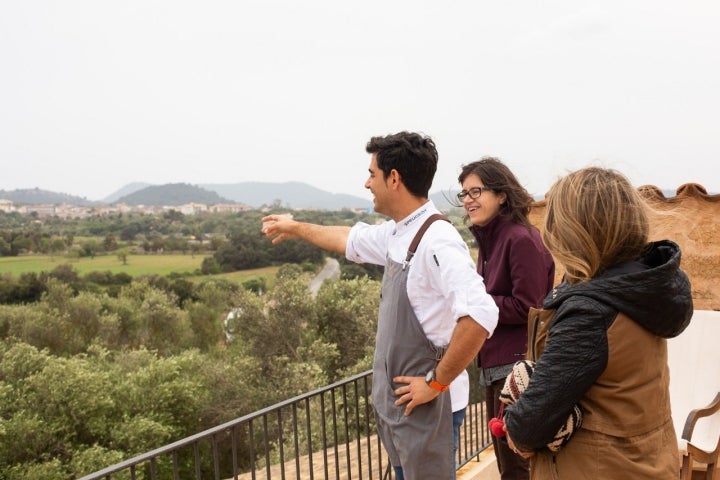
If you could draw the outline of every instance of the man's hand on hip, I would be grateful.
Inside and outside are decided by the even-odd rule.
[[[395,405],[400,406],[406,403],[405,416],[410,415],[413,409],[418,406],[429,402],[435,399],[441,393],[428,386],[424,377],[397,376],[392,380],[397,384],[404,384],[393,391],[399,398],[395,401]]]

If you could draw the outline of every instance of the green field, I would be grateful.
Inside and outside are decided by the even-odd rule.
[[[94,271],[109,271],[115,274],[122,272],[135,276],[154,274],[164,276],[171,273],[190,274],[200,270],[204,255],[145,254],[143,255],[128,255],[126,265],[115,255],[101,255],[90,258],[71,259],[60,256],[31,255],[14,257],[0,257],[0,274],[6,274],[17,275],[28,272],[48,272],[63,264],[69,264],[81,275]],[[251,278],[266,277],[267,281],[272,281],[279,267],[267,267],[258,269],[247,270],[216,275],[212,278],[222,278],[241,283]],[[189,279],[196,279],[209,278],[206,276],[193,276]]]
[[[190,273],[200,269],[204,256],[194,256],[189,255],[128,255],[126,265],[115,255],[100,255],[93,258],[86,257],[78,259],[71,259],[60,256],[51,256],[33,255],[13,257],[0,257],[0,272],[16,275],[28,272],[50,271],[62,264],[70,264],[80,275],[93,271],[109,271],[115,274],[123,272],[133,276],[148,274],[166,275],[173,272],[182,273]]]
[[[268,289],[274,285],[275,279],[275,275],[279,267],[273,266],[275,267],[267,267],[220,274],[216,274],[211,276],[197,276],[189,277],[190,280],[200,280],[210,278],[223,279],[240,284],[251,279],[263,277],[266,279],[266,284]]]

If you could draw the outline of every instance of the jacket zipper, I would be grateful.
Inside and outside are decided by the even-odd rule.
[[[485,274],[487,262],[487,250],[486,246],[487,242],[486,235],[481,235],[480,242],[478,243],[479,249],[479,253],[482,257],[481,270],[481,276],[483,277],[483,281],[485,281]]]
[[[539,314],[535,313],[533,321],[533,329],[530,340],[530,344],[531,348],[530,347],[531,356],[530,360],[535,362],[537,358],[536,345],[537,332],[539,327]]]

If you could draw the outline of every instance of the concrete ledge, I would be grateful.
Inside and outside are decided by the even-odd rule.
[[[457,480],[500,480],[500,477],[497,466],[493,447],[491,446],[481,452],[478,458],[478,460],[470,461],[457,471]]]

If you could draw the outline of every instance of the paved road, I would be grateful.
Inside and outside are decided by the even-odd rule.
[[[334,258],[327,257],[326,262],[324,267],[310,283],[309,288],[314,298],[317,294],[324,280],[329,279],[336,280],[340,278],[340,268],[338,260]]]

